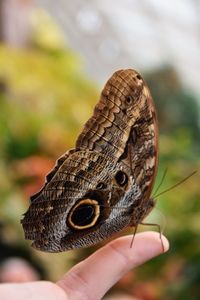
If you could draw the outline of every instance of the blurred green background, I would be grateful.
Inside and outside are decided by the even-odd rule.
[[[40,189],[44,181],[45,176],[54,165],[56,159],[68,149],[73,148],[77,136],[80,132],[83,125],[91,115],[94,106],[97,102],[102,85],[85,71],[83,58],[70,47],[70,43],[65,42],[62,31],[55,20],[51,19],[46,12],[42,14],[36,10],[31,18],[31,30],[26,38],[17,46],[3,34],[4,23],[1,24],[0,67],[0,183],[0,264],[9,256],[24,257],[37,269],[42,279],[56,280],[71,266],[76,262],[88,256],[94,249],[77,250],[58,254],[41,253],[30,248],[30,244],[24,240],[23,232],[20,223],[21,215],[26,211],[29,201],[29,196]],[[195,300],[200,298],[200,194],[199,181],[200,177],[199,172],[178,187],[158,197],[157,202],[157,207],[148,218],[149,222],[160,224],[171,243],[170,251],[166,254],[127,274],[107,295],[128,295],[133,299],[153,300],[160,299],[185,299]],[[194,171],[200,169],[200,122],[198,95],[186,88],[181,80],[175,67],[171,64],[162,64],[143,71],[143,76],[148,83],[154,99],[158,113],[160,136],[160,153],[158,174],[155,187],[159,184],[166,169],[167,173],[159,192],[177,183]],[[133,58],[129,67],[135,67]],[[152,229],[140,227],[140,231]],[[27,1],[18,1],[21,6]],[[113,71],[109,71],[106,76],[109,77]],[[1,8],[1,15],[5,11]]]

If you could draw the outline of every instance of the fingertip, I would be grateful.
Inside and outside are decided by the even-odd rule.
[[[142,263],[168,251],[169,247],[169,242],[165,236],[153,231],[147,231],[149,232],[144,232],[136,234],[134,240],[133,244],[132,244],[132,240],[133,236],[131,235],[119,238],[111,242],[110,245],[125,256],[127,257],[128,261],[132,261],[135,266],[139,265]]]
[[[164,235],[161,235],[161,238],[163,243],[164,249],[163,248],[164,252],[164,253],[168,251],[170,246],[169,241]]]
[[[147,232],[141,233],[142,237],[147,239],[151,243],[154,245],[155,249],[159,255],[160,254],[167,252],[169,249],[169,242],[167,238],[164,235],[157,232],[151,231]]]
[[[152,252],[152,255],[155,256],[159,255],[168,251],[169,249],[169,242],[167,238],[164,235],[154,231],[148,231],[140,233],[139,232],[136,236],[136,239],[139,245],[143,244],[146,251],[147,253],[147,248],[149,252]]]

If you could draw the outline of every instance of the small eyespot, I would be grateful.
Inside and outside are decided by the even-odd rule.
[[[143,78],[138,74],[137,73],[136,77],[139,81],[140,80]]]
[[[128,176],[125,172],[121,171],[118,171],[115,175],[115,179],[118,185],[121,186],[125,186],[128,182]]]
[[[106,189],[107,186],[106,185],[104,182],[99,182],[96,187],[97,191],[98,190]]]
[[[100,208],[98,203],[96,200],[88,199],[83,199],[71,209],[67,221],[69,225],[72,229],[76,229],[80,230],[89,228],[95,225],[99,217],[100,213]]]
[[[132,102],[132,97],[130,95],[126,97],[126,102],[127,104],[131,104]]]

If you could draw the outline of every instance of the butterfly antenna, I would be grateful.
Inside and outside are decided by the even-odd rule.
[[[167,173],[168,169],[166,168],[164,172],[160,182],[157,187],[153,195],[153,198],[155,194],[156,196],[156,194],[163,183]]]
[[[187,180],[195,174],[197,173],[197,170],[193,172],[179,182],[163,191],[160,193],[154,196],[156,198],[157,198],[163,194],[177,187],[181,184]]]

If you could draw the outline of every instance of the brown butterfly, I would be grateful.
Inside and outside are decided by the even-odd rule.
[[[101,94],[99,102],[95,107],[93,115],[87,122],[77,140],[75,148],[65,153],[58,161],[54,169],[47,175],[44,187],[36,194],[31,197],[31,203],[21,222],[23,226],[26,239],[33,240],[33,247],[40,250],[51,252],[56,252],[94,245],[126,227],[131,226],[137,227],[152,209],[155,205],[154,200],[150,197],[157,169],[158,151],[158,130],[156,114],[154,104],[148,88],[144,80],[135,70],[128,69],[115,72],[106,84]]]

